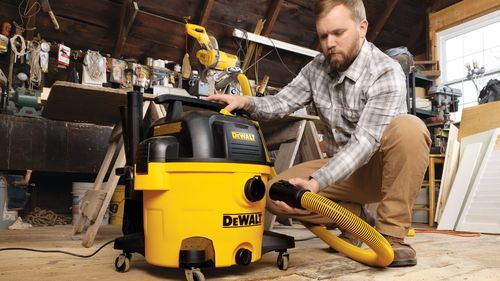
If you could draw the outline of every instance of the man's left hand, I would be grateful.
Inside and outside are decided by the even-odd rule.
[[[313,179],[307,180],[300,178],[292,178],[287,181],[295,186],[310,190],[311,192],[318,193],[319,191],[319,183],[315,180]],[[276,200],[270,200],[282,211],[280,212],[286,213],[291,215],[296,214],[307,215],[311,213],[311,212],[303,209],[295,208],[294,208],[290,206],[284,202]]]

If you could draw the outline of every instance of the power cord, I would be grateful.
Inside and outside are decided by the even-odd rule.
[[[106,246],[115,241],[115,239],[114,239],[105,243],[96,250],[96,251],[89,255],[82,255],[69,252],[60,250],[44,250],[28,248],[21,248],[17,247],[9,248],[0,248],[0,251],[10,251],[14,250],[19,251],[29,251],[45,253],[59,253],[77,257],[84,258],[89,258],[93,256],[103,249]]]
[[[301,242],[310,240],[319,238],[316,236],[309,236],[311,237],[307,237],[299,239],[296,239],[293,241],[297,242]]]

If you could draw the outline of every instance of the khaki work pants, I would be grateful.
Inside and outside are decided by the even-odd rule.
[[[405,237],[411,224],[412,209],[416,198],[420,190],[429,160],[429,149],[431,142],[428,130],[423,122],[414,115],[401,115],[394,118],[385,130],[380,143],[380,149],[372,157],[368,163],[358,169],[344,181],[324,188],[319,194],[337,202],[359,216],[361,212],[361,206],[368,203],[378,202],[376,228],[382,234],[401,238]],[[302,163],[290,168],[269,181],[268,188],[276,181],[298,177],[306,179],[314,172],[324,165],[329,159],[321,159]],[[316,224],[331,225],[331,220],[315,213],[307,215],[289,215],[280,213],[268,197],[267,207],[270,212],[279,216],[290,217],[298,220]]]

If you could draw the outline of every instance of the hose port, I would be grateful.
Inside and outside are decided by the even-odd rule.
[[[252,257],[252,253],[250,250],[241,248],[243,249],[239,249],[236,253],[235,260],[238,265],[246,266],[250,264]]]
[[[247,199],[251,202],[256,202],[264,198],[266,191],[265,185],[260,176],[256,176],[246,181],[245,185],[244,192]]]

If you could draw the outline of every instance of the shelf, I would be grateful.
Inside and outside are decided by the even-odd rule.
[[[426,110],[418,108],[416,108],[416,111],[417,115],[426,115],[426,117],[434,117],[435,115],[433,111]]]
[[[418,73],[413,73],[413,74],[416,79],[418,78],[418,79],[426,81],[431,82],[433,83],[435,80],[436,79],[430,78],[422,74]]]

